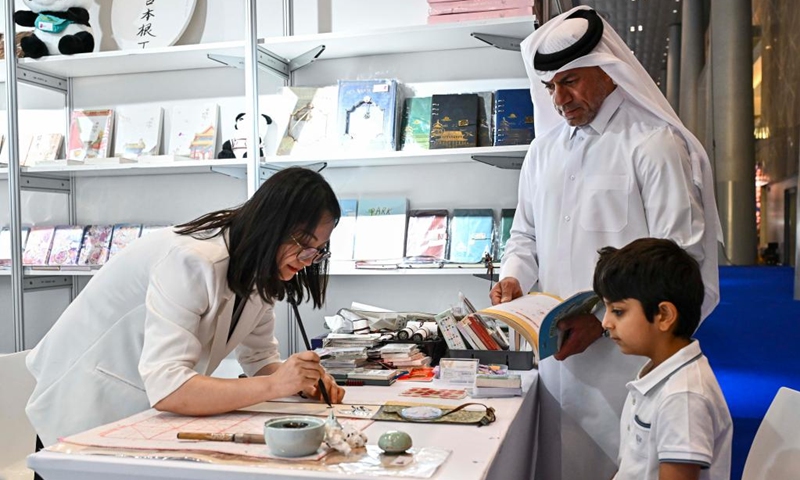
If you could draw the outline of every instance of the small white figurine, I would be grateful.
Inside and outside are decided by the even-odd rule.
[[[331,410],[325,426],[325,443],[331,448],[346,455],[350,454],[353,448],[357,448],[365,446],[367,441],[367,436],[361,431],[350,425],[343,427],[336,418],[332,409]]]

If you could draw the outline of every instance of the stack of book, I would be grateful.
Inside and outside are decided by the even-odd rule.
[[[472,398],[488,398],[522,396],[522,391],[521,376],[514,374],[495,375],[493,374],[479,374],[476,378],[475,386],[472,390],[471,394]]]
[[[332,368],[351,368],[360,367],[367,363],[367,347],[361,346],[353,346],[351,347],[325,347],[324,351],[327,355],[322,355],[321,365],[327,369]]]
[[[381,361],[385,364],[391,365],[394,368],[424,367],[431,365],[431,358],[421,351],[416,344],[405,344],[391,343],[381,347]]]
[[[428,0],[429,8],[428,24],[434,24],[496,18],[503,18],[533,15],[534,0]]]

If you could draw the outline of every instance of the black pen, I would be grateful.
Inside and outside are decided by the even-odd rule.
[[[311,350],[310,343],[305,330],[303,324],[297,305],[293,297],[289,297],[289,302],[293,309],[295,315],[297,319],[297,323],[307,350]],[[318,379],[318,387],[323,398],[329,407],[332,407],[332,404],[329,395],[322,379]]]

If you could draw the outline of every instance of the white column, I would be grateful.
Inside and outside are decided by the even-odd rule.
[[[681,24],[673,24],[669,26],[669,47],[667,53],[667,69],[666,67],[667,76],[666,95],[669,102],[673,109],[678,113],[679,109],[680,83],[680,70],[681,66],[680,62],[681,48]]]
[[[699,0],[683,0],[681,36],[679,110],[681,120],[688,129],[698,135],[698,79],[704,63],[703,1]]]
[[[725,241],[725,250],[730,261],[737,265],[756,264],[757,236],[755,222],[755,187],[754,116],[752,81],[752,27],[751,0],[711,0],[711,59],[713,83],[713,112],[717,197]]]

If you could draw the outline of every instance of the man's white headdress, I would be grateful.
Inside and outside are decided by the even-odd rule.
[[[565,121],[557,112],[547,91],[541,82],[550,81],[557,73],[577,68],[599,66],[611,78],[627,99],[641,106],[674,127],[685,139],[690,155],[693,181],[702,193],[706,229],[703,243],[706,260],[703,264],[703,279],[718,278],[717,265],[717,242],[723,242],[722,231],[719,220],[714,193],[714,179],[708,156],[699,140],[684,126],[661,92],[628,47],[610,25],[589,7],[579,6],[548,21],[522,42],[521,47],[524,64],[531,83],[531,96],[533,101],[535,130],[538,137]],[[703,318],[716,305],[704,305]]]

